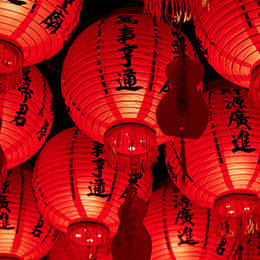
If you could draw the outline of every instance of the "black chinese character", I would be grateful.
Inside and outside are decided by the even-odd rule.
[[[187,207],[192,207],[192,203],[191,202],[185,195],[180,195],[182,196],[175,195],[175,197],[174,195],[175,199],[173,199],[174,204],[174,208],[184,207],[189,208]]]
[[[91,153],[96,157],[97,157],[101,154],[103,154],[103,149],[104,145],[98,142],[94,141],[93,144],[92,148],[92,152]]]
[[[126,25],[124,25],[123,28],[121,28],[119,29],[120,33],[118,37],[118,42],[122,44],[124,44],[128,41],[126,40],[132,40],[135,36],[134,32],[133,31],[134,28],[132,27],[130,27]]]
[[[168,80],[167,80],[161,89],[159,93],[160,95],[162,92],[167,93],[170,89],[170,85]]]
[[[238,97],[233,97],[232,103],[231,101],[228,102],[228,101],[223,101],[226,102],[227,102],[229,103],[225,106],[226,109],[230,109],[234,107],[235,108],[240,109],[247,108],[247,107],[244,103],[244,98],[240,96],[236,96]]]
[[[236,109],[235,111],[231,111],[230,119],[228,125],[227,124],[228,128],[232,123],[233,122],[235,122],[237,125],[234,127],[235,129],[242,125],[246,126],[248,129],[252,129],[251,128],[248,124],[248,119],[250,118],[249,116],[245,116],[245,112],[247,112],[242,110]]]
[[[121,63],[119,64],[121,65],[128,68],[131,66],[131,62],[132,54],[133,50],[138,48],[138,46],[137,45],[133,45],[125,44],[125,46],[121,48],[118,49],[118,51],[122,51],[124,52],[124,56],[121,56],[121,59],[125,59],[126,61],[126,63],[125,64]]]
[[[240,130],[240,131],[237,137],[234,135],[230,135],[234,138],[232,142],[234,144],[235,148],[232,149],[233,154],[234,153],[238,151],[241,151],[249,153],[252,152],[256,150],[255,148],[248,148],[250,147],[249,142],[249,133],[246,131]],[[238,143],[238,142],[240,139],[240,147]]]
[[[193,227],[194,226],[194,222],[193,224],[192,219],[194,214],[191,214],[190,211],[192,209],[188,208],[189,209],[185,208],[182,208],[180,211],[179,209],[175,222],[176,225],[179,220],[181,221],[180,225],[182,225],[186,223],[190,223]]]
[[[122,70],[124,71],[123,76],[124,85],[122,85],[120,78],[116,79],[120,86],[116,88],[117,91],[124,90],[137,91],[143,88],[142,86],[136,86],[137,83],[136,78],[136,72],[132,71],[134,70],[130,68],[128,69]],[[118,73],[119,77],[121,77],[121,73]]]
[[[2,220],[2,226],[1,224],[0,229],[14,229],[14,227],[11,227],[9,221],[9,215],[5,212],[1,212],[0,216],[0,220]]]
[[[42,125],[41,129],[36,133],[39,134],[38,139],[40,142],[41,140],[44,136],[46,136],[47,131],[49,126],[49,123],[47,119],[45,119],[43,126]]]
[[[129,182],[131,181],[131,183],[135,184],[133,185],[133,189],[136,195],[137,193],[137,187],[141,187],[140,186],[138,183],[138,182],[143,176],[143,174],[139,172],[133,174],[131,175],[127,175],[130,177]],[[120,197],[120,199],[122,198],[126,198],[126,197],[128,190],[128,186],[127,186],[124,191]]]
[[[96,167],[93,167],[95,168],[93,169],[98,171],[98,174],[94,174],[94,173],[91,174],[98,178],[101,178],[102,176],[102,172],[104,167],[105,161],[104,159],[99,157],[98,159],[94,160],[91,161],[96,164]]]
[[[20,104],[19,112],[18,110],[16,113],[15,119],[11,122],[16,122],[14,123],[18,126],[24,126],[26,121],[27,120],[25,116],[28,110],[28,105],[26,104]]]
[[[36,237],[40,237],[40,236],[42,233],[43,232],[39,229],[43,227],[44,223],[43,219],[42,221],[42,217],[40,214],[40,217],[37,222],[37,223],[34,228],[32,233],[34,233],[32,234]]]
[[[224,246],[225,246],[227,242],[226,238],[222,238],[222,239],[219,245],[218,244],[217,250],[216,250],[218,255],[223,255],[223,254],[225,250]]]
[[[50,34],[55,34],[57,31],[61,26],[63,22],[64,18],[64,16],[61,10],[60,11],[54,10],[48,17],[41,22],[42,25],[42,23],[46,24],[46,29],[50,29]]]
[[[4,209],[6,211],[10,212],[10,210],[8,206],[9,206],[9,202],[11,202],[5,198],[7,197],[2,194],[0,194],[0,210]]]
[[[187,244],[192,245],[198,244],[198,242],[196,242],[193,238],[193,230],[191,228],[185,227],[185,228],[182,233],[179,231],[177,232],[181,235],[178,235],[178,237],[180,241],[178,244],[179,246],[183,244]]]
[[[18,87],[18,91],[20,91],[22,96],[24,96],[23,104],[24,103],[26,103],[28,99],[31,99],[31,94],[35,93],[29,88],[29,84],[23,84],[22,88],[21,86]]]
[[[103,179],[95,179],[95,182],[90,182],[91,185],[93,184],[94,186],[94,190],[92,190],[92,186],[91,186],[88,187],[90,191],[90,193],[86,195],[88,196],[92,196],[105,197],[109,196],[109,194],[104,194],[105,190],[105,181],[104,183]]]
[[[178,40],[173,40],[173,43],[171,45],[173,48],[172,53],[174,54],[178,54],[180,50],[179,49],[179,44]]]
[[[138,23],[138,20],[137,19],[133,19],[134,15],[122,15],[118,16],[118,19],[115,24],[121,24],[125,23],[136,24]]]

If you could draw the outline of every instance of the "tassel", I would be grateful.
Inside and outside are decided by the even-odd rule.
[[[136,172],[143,172],[143,169],[152,167],[153,164],[157,161],[158,151],[156,140],[156,133],[151,129],[143,125],[135,123],[127,123],[125,124],[121,124],[111,128],[105,133],[104,143],[105,157],[107,163],[112,167],[116,166],[119,170],[124,171],[128,174],[130,169]]]
[[[174,23],[172,22],[179,23],[180,21],[184,22],[189,21],[192,17],[192,13],[193,13],[192,9],[193,3],[192,5],[192,0],[143,0],[144,2],[144,12],[149,14],[153,16],[158,21],[163,17],[167,19],[170,24]]]

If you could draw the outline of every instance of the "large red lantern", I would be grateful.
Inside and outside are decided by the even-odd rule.
[[[0,134],[0,145],[3,151],[7,161],[7,168],[12,168],[24,162],[36,153],[41,147],[45,141],[48,134],[51,128],[53,120],[53,103],[52,94],[45,78],[35,66],[30,66],[26,67],[23,67],[23,76],[21,85],[17,85],[16,88],[0,94],[0,117],[2,122]]]
[[[64,233],[60,232],[54,245],[51,249],[49,253],[48,252],[47,260],[72,260],[76,258],[74,258],[69,256],[66,252],[67,245],[66,240],[66,236]],[[113,260],[111,255],[106,256],[102,255],[97,257],[97,260]]]
[[[24,165],[8,170],[7,178],[0,191],[0,259],[35,260],[39,260],[49,251],[52,246],[58,232],[43,218],[38,209],[34,197],[32,187],[32,171],[29,166]]]
[[[124,202],[124,198],[127,192],[129,178],[134,182],[134,186],[138,195],[146,201],[150,198],[152,185],[152,171],[139,172],[128,178],[126,174],[115,169],[106,166],[103,154],[103,144],[97,142],[92,140],[81,132],[75,127],[63,131],[48,141],[38,156],[35,166],[33,184],[39,207],[43,215],[60,231],[65,232],[74,245],[79,245],[78,250],[75,254],[85,251],[90,260],[95,256],[96,250],[103,243],[105,246],[110,236],[114,236],[117,230],[119,223],[117,212],[120,205]]]
[[[259,77],[260,49],[259,42],[260,38],[259,34],[260,16],[259,18],[260,6],[259,1],[252,1],[248,0],[240,1],[231,0],[223,1],[219,0],[215,1],[207,0],[208,1],[194,0],[194,7],[195,17],[194,19],[196,34],[199,40],[201,48],[205,56],[217,72],[230,81],[237,85],[248,88],[251,84],[253,88],[259,92]]]
[[[221,237],[216,234],[215,217],[214,213],[210,210],[204,208],[197,205],[191,201],[180,192],[177,189],[174,185],[169,182],[166,186],[160,188],[154,192],[148,206],[148,211],[144,223],[152,239],[152,253],[151,260],[159,260],[172,259],[176,260],[193,259],[231,259],[232,253],[236,251],[237,247],[236,242],[232,239],[228,237]]]
[[[127,157],[135,165],[141,164],[146,165],[156,160],[157,150],[156,144],[161,144],[170,139],[164,135],[159,128],[156,119],[156,110],[160,100],[169,87],[165,72],[167,64],[179,55],[179,44],[178,37],[181,33],[162,22],[157,23],[153,21],[152,17],[129,10],[125,12],[119,10],[116,14],[100,20],[87,28],[78,37],[72,45],[65,60],[62,73],[62,93],[72,118],[77,126],[85,133],[95,140],[105,144],[105,148],[109,163],[117,163],[123,167],[128,166]],[[194,53],[191,45],[186,38],[186,54],[194,60]]]
[[[257,209],[259,202],[260,189],[259,164],[260,138],[260,116],[259,112],[253,105],[247,90],[234,85],[225,80],[217,80],[209,83],[205,86],[208,90],[204,92],[204,97],[208,105],[209,111],[209,121],[206,129],[200,138],[191,140],[186,138],[184,143],[177,138],[166,144],[166,159],[170,175],[180,190],[189,198],[203,206],[211,209],[215,208],[222,217],[227,220],[234,230],[232,231],[251,233],[257,226]],[[180,159],[184,150],[186,162]],[[186,172],[182,171],[185,163]]]

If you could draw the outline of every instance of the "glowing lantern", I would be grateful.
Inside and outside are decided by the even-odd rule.
[[[24,162],[36,153],[44,143],[52,125],[53,119],[53,113],[52,109],[53,105],[52,94],[48,85],[45,79],[38,69],[34,66],[29,66],[27,67],[23,67],[23,80],[21,85],[5,93],[0,93],[0,116],[2,123],[0,134],[0,145],[5,155],[7,162],[7,168],[10,169]]]
[[[81,256],[82,252],[90,259],[95,257],[97,249],[100,250],[102,245],[106,247],[109,241],[109,236],[114,236],[117,230],[119,223],[117,212],[119,207],[124,201],[128,185],[128,179],[126,174],[115,169],[110,168],[105,165],[103,153],[103,144],[93,141],[82,133],[75,127],[63,131],[51,139],[47,143],[38,156],[35,166],[33,184],[39,207],[43,215],[59,230],[66,233],[72,243],[71,248],[76,247],[77,249],[73,253],[78,260]],[[138,195],[146,201],[151,197],[152,178],[152,172],[151,171],[140,172],[130,177],[135,182],[134,186]]]
[[[151,260],[159,260],[172,259],[176,260],[193,259],[230,259],[231,255],[236,251],[237,247],[236,243],[229,238],[217,236],[215,226],[214,213],[211,211],[197,205],[192,202],[176,189],[176,187],[169,182],[168,185],[160,188],[154,192],[148,206],[148,211],[144,223],[152,239],[152,251]]]
[[[148,166],[156,160],[157,146],[167,141],[169,137],[164,135],[159,128],[156,119],[156,113],[157,105],[164,94],[170,88],[165,73],[166,65],[179,55],[179,46],[178,37],[180,33],[164,23],[155,23],[151,17],[129,10],[129,12],[123,12],[104,18],[85,29],[72,45],[65,60],[62,73],[62,93],[73,120],[81,130],[95,140],[104,143],[107,160],[112,166],[117,163],[120,168],[131,168],[134,164],[138,169],[140,165],[144,167]],[[190,42],[186,38],[186,55],[194,60],[194,53]]]
[[[12,87],[19,78],[19,72],[22,68],[22,65],[29,65],[38,63],[53,56],[60,51],[73,32],[78,22],[83,0],[57,0],[51,1],[43,0],[39,1],[19,0],[4,0],[0,2],[0,18],[1,22],[0,27],[0,89]]]
[[[24,165],[8,170],[7,178],[0,191],[0,252],[0,259],[35,260],[39,260],[49,251],[52,246],[58,232],[43,218],[38,209],[33,195],[32,184],[32,170],[30,170],[28,166]]]
[[[75,259],[75,258],[68,256],[66,252],[67,245],[66,240],[66,236],[64,233],[60,232],[54,245],[48,254],[47,259],[48,260],[71,260]],[[104,256],[99,256],[98,255],[97,260],[113,260],[111,256],[111,255],[106,256],[102,255]]]
[[[260,134],[259,129],[260,115],[258,110],[253,106],[246,89],[240,88],[232,84],[225,80],[217,80],[209,83],[205,86],[208,90],[204,93],[204,97],[207,102],[209,110],[209,121],[206,129],[200,138],[192,140],[185,139],[185,143],[180,143],[179,139],[175,138],[170,142],[166,144],[166,159],[171,177],[182,192],[189,198],[203,206],[211,209],[215,208],[223,220],[222,223],[228,220],[230,225],[230,231],[242,233],[251,233],[259,221],[256,215],[259,202],[260,188],[259,166]],[[184,149],[186,157],[186,172],[183,172],[183,162],[179,157]]]
[[[195,16],[194,20],[197,38],[199,38],[202,51],[209,62],[217,72],[230,81],[237,85],[248,88],[251,86],[255,93],[259,96],[259,80],[260,47],[259,43],[260,37],[260,18],[259,14],[260,10],[260,5],[259,1],[252,1],[248,0],[240,1],[229,0],[225,1],[217,0],[215,1],[207,0],[208,1],[194,0],[194,10]]]

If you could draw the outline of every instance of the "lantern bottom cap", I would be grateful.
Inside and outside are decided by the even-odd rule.
[[[67,231],[66,242],[67,246],[66,247],[66,254],[74,259],[95,259],[99,255],[106,254],[108,251],[110,243],[110,232],[108,228],[103,225],[99,223],[89,222],[77,222],[79,223],[74,223],[69,226]]]
[[[214,208],[217,214],[217,224],[222,235],[225,233],[229,233],[229,235],[233,236],[238,234],[242,235],[254,233],[255,230],[258,230],[260,215],[257,215],[257,210],[260,205],[260,201],[256,194],[244,193],[233,193],[227,194],[219,198],[215,201]]]
[[[105,156],[106,160],[111,167],[116,167],[120,170],[126,170],[137,171],[141,168],[151,167],[153,163],[155,163],[157,159],[158,153],[156,138],[156,132],[149,127],[138,123],[123,123],[112,127],[107,130],[104,136],[104,144]]]
[[[24,58],[22,53],[19,48],[18,48],[14,45],[11,43],[4,40],[0,40],[0,92],[5,92],[10,89],[16,88],[21,83],[22,77],[22,69]]]

